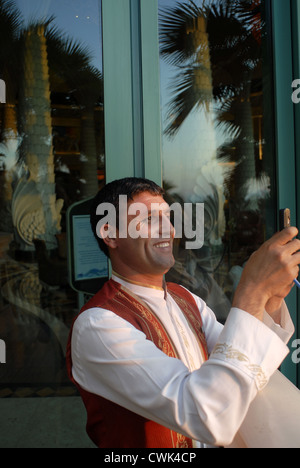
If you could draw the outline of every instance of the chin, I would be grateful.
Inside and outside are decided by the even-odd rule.
[[[173,260],[169,262],[165,265],[164,266],[165,269],[164,274],[168,273],[170,269],[174,267],[175,263],[175,262],[174,258]]]

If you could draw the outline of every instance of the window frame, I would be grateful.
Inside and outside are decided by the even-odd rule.
[[[162,184],[160,98],[158,31],[158,1],[140,0],[102,0],[103,36],[104,111],[105,115],[106,167],[106,181],[129,176],[146,177]]]

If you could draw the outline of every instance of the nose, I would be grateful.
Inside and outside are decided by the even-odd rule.
[[[170,239],[168,238],[174,239],[175,235],[176,234],[175,229],[169,217],[164,214],[162,214],[160,218],[160,228],[159,233],[162,238],[163,238]]]

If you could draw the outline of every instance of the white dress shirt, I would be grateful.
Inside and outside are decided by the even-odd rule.
[[[171,296],[162,289],[155,289],[130,283],[114,275],[113,279],[141,298],[160,318],[175,344],[180,360],[168,357],[132,325],[109,310],[94,308],[85,311],[75,321],[72,337],[73,378],[82,388],[116,403],[142,416],[198,441],[197,446],[229,446],[247,413],[249,406],[259,391],[263,389],[288,353],[286,344],[295,331],[286,306],[282,309],[282,326],[278,325],[265,313],[265,324],[237,307],[232,309],[224,326],[218,323],[214,314],[201,299],[194,295],[202,320],[210,356],[208,361],[204,362],[195,338],[181,311]]]

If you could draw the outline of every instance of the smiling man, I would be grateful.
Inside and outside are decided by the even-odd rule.
[[[96,445],[103,448],[185,448],[229,445],[235,436],[254,398],[262,390],[288,353],[287,343],[295,330],[283,300],[291,289],[298,272],[300,241],[295,239],[298,229],[290,228],[278,233],[264,244],[248,261],[237,289],[229,316],[224,327],[218,323],[214,314],[201,299],[179,285],[164,283],[164,276],[174,264],[173,243],[175,232],[169,217],[169,208],[164,201],[162,188],[145,179],[128,178],[110,183],[96,195],[91,212],[91,224],[100,248],[110,257],[113,271],[112,277],[104,286],[83,308],[72,326],[67,353],[67,362],[70,378],[78,387],[87,410],[87,432]],[[117,216],[107,219],[102,205],[114,207]],[[120,205],[120,196],[127,196],[126,207]]]

